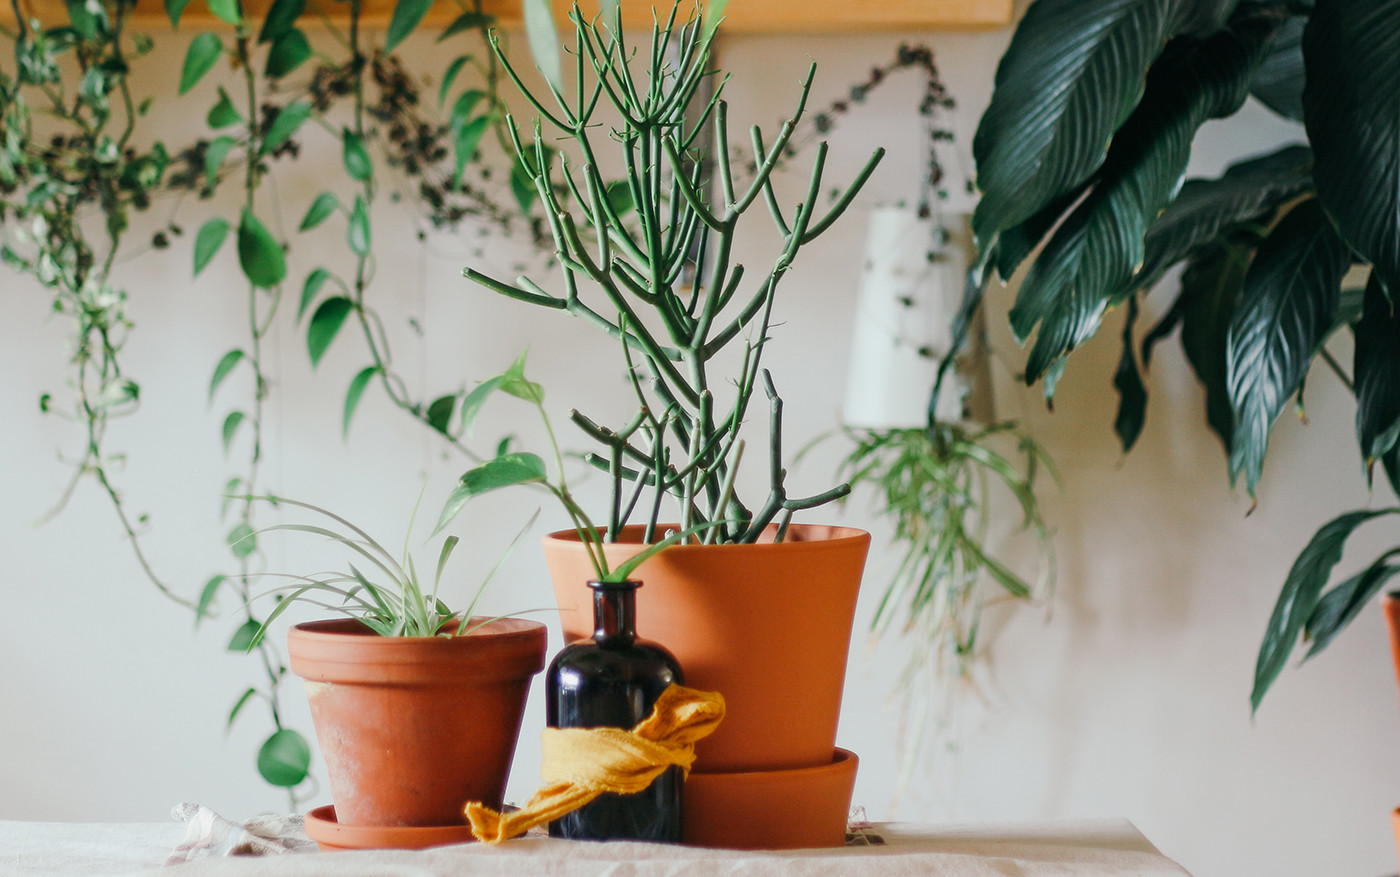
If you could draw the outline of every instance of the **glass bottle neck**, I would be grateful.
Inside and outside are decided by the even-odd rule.
[[[611,583],[590,581],[589,586],[594,590],[594,614],[595,626],[594,641],[600,644],[607,643],[629,645],[636,640],[635,592],[638,582]]]

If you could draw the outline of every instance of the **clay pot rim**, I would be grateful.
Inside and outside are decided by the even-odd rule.
[[[869,542],[871,537],[868,531],[852,527],[817,524],[792,524],[788,529],[787,538],[781,543],[771,541],[739,544],[717,544],[705,545],[695,544],[675,545],[667,549],[665,553],[720,552],[762,552],[809,551],[822,547],[843,547],[853,542]],[[604,544],[604,548],[613,549],[642,546],[640,536],[646,527],[640,524],[631,524],[623,528],[621,541]],[[544,538],[545,543],[579,544],[583,541],[575,529],[562,529],[547,534]],[[657,525],[660,531],[679,528],[679,524],[662,522]],[[776,524],[765,528],[770,532],[776,529]]]
[[[709,781],[732,783],[742,783],[746,782],[765,783],[775,779],[796,780],[839,776],[849,771],[854,772],[859,762],[859,758],[854,752],[840,747],[835,747],[831,762],[806,767],[752,771],[724,771],[716,772],[692,771],[686,783],[698,780],[702,783]]]
[[[356,619],[346,618],[305,622],[294,626],[287,634],[291,670],[304,679],[329,682],[384,682],[392,678],[402,683],[453,684],[461,682],[484,683],[533,675],[544,668],[548,630],[543,622],[516,618],[491,619],[474,617],[471,622],[486,621],[480,629],[459,637],[387,637],[376,634]]]

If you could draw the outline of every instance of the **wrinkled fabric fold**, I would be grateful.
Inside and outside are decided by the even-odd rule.
[[[616,728],[547,728],[542,735],[543,760],[541,773],[544,784],[523,808],[505,815],[473,801],[464,808],[476,839],[494,845],[578,809],[604,793],[634,794],[643,791],[666,769],[677,765],[687,777],[695,758],[694,744],[713,732],[724,717],[724,700],[720,694],[671,685],[660,695],[650,715],[631,730]]]

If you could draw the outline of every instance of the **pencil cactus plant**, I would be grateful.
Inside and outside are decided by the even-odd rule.
[[[606,533],[615,536],[635,515],[646,522],[645,541],[654,542],[665,496],[675,500],[682,530],[717,522],[696,539],[723,542],[753,542],[775,521],[780,539],[793,512],[822,504],[849,492],[846,484],[806,497],[788,493],[782,461],[782,401],[761,359],[769,333],[777,289],[801,250],[839,219],[884,153],[877,149],[851,182],[829,205],[820,205],[827,144],[817,146],[804,199],[788,211],[781,205],[771,181],[806,104],[816,65],[801,83],[796,109],[768,145],[757,125],[750,132],[754,172],[741,184],[730,156],[728,122],[721,81],[708,99],[703,94],[716,20],[696,14],[681,24],[674,6],[668,18],[653,24],[650,45],[639,50],[626,44],[617,12],[609,26],[584,19],[576,5],[572,13],[575,81],[570,95],[548,82],[553,108],[526,87],[497,46],[497,59],[538,115],[533,138],[524,139],[511,119],[514,146],[544,206],[560,267],[563,295],[552,294],[526,276],[509,283],[467,267],[464,276],[513,299],[582,317],[620,342],[638,409],[625,424],[612,428],[576,411],[571,419],[603,448],[587,458],[610,475],[613,489]],[[744,445],[739,434],[756,391],[761,385],[769,407],[769,493],[759,506],[747,505],[732,488]],[[742,223],[762,203],[781,236],[783,246],[768,269],[754,276],[733,258]],[[599,170],[597,142],[604,130],[599,107],[610,107],[617,120],[609,135],[620,148],[625,171],[621,185],[608,186]],[[574,160],[545,145],[547,127],[562,134],[576,152]],[[717,379],[716,362],[738,360],[738,373]],[[713,150],[701,149],[707,131],[713,131]],[[574,196],[568,209],[561,205],[560,190]]]

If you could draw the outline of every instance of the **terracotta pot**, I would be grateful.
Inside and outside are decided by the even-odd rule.
[[[824,765],[793,770],[731,773],[691,773],[684,787],[684,803],[682,813],[682,843],[693,845],[733,849],[760,850],[799,849],[843,846],[858,763],[855,753],[837,748]]]
[[[636,595],[638,634],[666,646],[679,660],[688,686],[722,693],[728,706],[725,720],[713,735],[697,744],[697,772],[767,771],[820,766],[831,762],[841,704],[849,643],[859,585],[870,538],[866,532],[849,528],[792,525],[784,543],[673,547],[644,562],[632,576],[644,583]],[[566,640],[582,639],[592,633],[592,599],[586,582],[595,576],[583,546],[574,531],[560,531],[545,537],[544,544]],[[641,527],[626,527],[619,542],[606,544],[606,556],[613,565],[640,550]]]
[[[1392,649],[1392,655],[1398,682],[1400,680],[1400,593],[1388,593],[1383,597],[1383,602]]]
[[[474,799],[499,808],[517,739],[531,678],[545,666],[546,628],[537,621],[497,619],[462,637],[380,637],[352,619],[297,624],[289,633],[290,668],[303,678],[340,826],[439,826],[464,824],[463,804]]]

